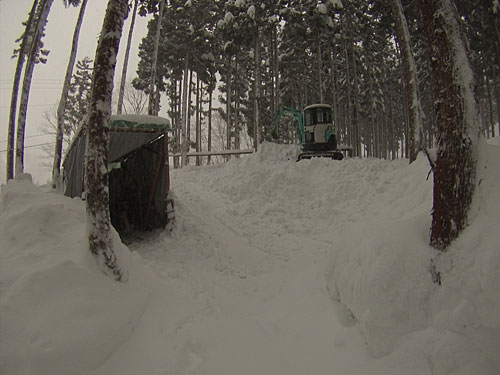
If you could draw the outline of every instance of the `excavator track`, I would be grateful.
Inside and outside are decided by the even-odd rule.
[[[344,156],[342,152],[338,150],[333,150],[335,151],[311,151],[301,152],[297,157],[297,162],[302,160],[304,159],[308,159],[320,157],[329,158],[333,160],[341,160],[345,157]]]

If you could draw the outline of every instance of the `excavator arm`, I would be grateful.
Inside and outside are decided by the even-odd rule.
[[[301,112],[295,109],[281,106],[279,109],[274,118],[273,123],[268,136],[268,139],[278,139],[277,129],[281,116],[289,116],[293,117],[297,120],[298,126],[300,143],[302,144],[304,141],[304,133],[303,116]]]

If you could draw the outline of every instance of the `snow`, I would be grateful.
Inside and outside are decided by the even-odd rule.
[[[248,17],[254,20],[255,18],[255,14],[256,10],[254,5],[250,5],[247,11],[247,15],[250,16]]]
[[[480,179],[468,227],[446,254],[428,248],[433,183],[426,179],[429,168],[425,157],[421,156],[409,166],[406,160],[348,159],[338,162],[316,158],[295,163],[296,147],[264,143],[257,153],[208,167],[189,167],[173,171],[171,176],[176,205],[176,225],[172,233],[161,232],[125,246],[113,232],[114,245],[130,274],[127,283],[117,283],[102,274],[87,248],[84,201],[45,192],[32,184],[29,175],[22,175],[1,188],[0,204],[0,372],[8,374],[90,374],[94,375],[159,374],[341,374],[345,375],[468,374],[498,374],[500,370],[500,257],[499,146],[481,144]],[[432,282],[431,267],[441,274],[441,286]]]
[[[337,10],[343,9],[343,5],[341,1],[342,0],[328,0],[327,4],[328,4],[334,7],[334,9],[339,9]]]
[[[225,15],[224,20],[224,24],[227,24],[231,22],[234,18],[233,14],[231,12],[227,12]]]
[[[215,58],[212,52],[208,52],[210,53],[204,53],[201,55],[201,59],[205,61],[209,61],[214,62],[215,60]]]
[[[327,13],[327,7],[326,5],[322,3],[318,3],[317,6],[318,12],[321,14],[326,15]]]
[[[492,0],[492,13],[494,14],[498,14],[500,9],[500,1],[498,0]]]

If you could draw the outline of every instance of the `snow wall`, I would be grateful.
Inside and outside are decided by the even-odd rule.
[[[426,181],[429,166],[422,156],[413,164],[399,171],[390,187],[380,194],[367,208],[367,217],[343,228],[337,240],[337,250],[332,255],[332,266],[328,273],[330,293],[333,299],[341,302],[359,325],[373,355],[379,357],[387,356],[386,361],[403,356],[405,352],[413,352],[437,366],[433,369],[436,374],[469,374],[480,369],[482,374],[500,373],[500,261],[500,238],[498,231],[500,220],[500,201],[497,196],[500,183],[500,148],[483,144],[478,165],[479,180],[473,208],[469,216],[469,225],[446,253],[435,251],[428,246],[430,231],[432,200],[432,176]],[[431,281],[436,272],[440,276],[441,286]]]
[[[32,184],[30,175],[24,174],[2,186],[0,204],[0,374],[86,374],[101,363],[122,343],[129,337],[138,321],[150,295],[152,275],[141,265],[138,256],[132,254],[121,242],[117,233],[113,231],[114,249],[119,259],[129,271],[128,283],[117,283],[103,274],[89,250],[86,229],[85,204],[78,198],[73,199],[57,194],[44,192]]]

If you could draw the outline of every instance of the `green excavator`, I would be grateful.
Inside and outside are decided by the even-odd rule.
[[[304,108],[303,112],[289,107],[280,107],[274,119],[270,132],[270,138],[275,140],[279,138],[278,131],[278,126],[281,116],[292,116],[297,120],[299,139],[303,150],[297,155],[297,161],[305,159],[310,159],[314,157],[323,157],[330,158],[334,160],[342,160],[344,156],[342,152],[337,146],[337,139],[333,129],[332,110],[332,106],[325,104],[313,104]]]

